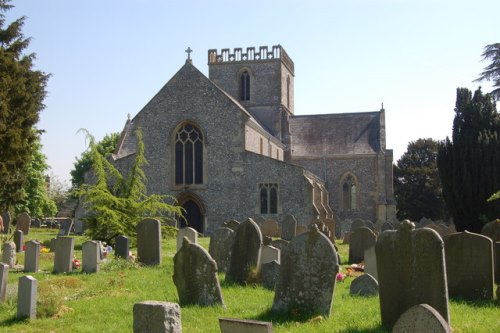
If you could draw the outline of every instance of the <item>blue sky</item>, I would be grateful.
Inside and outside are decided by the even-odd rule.
[[[108,133],[121,131],[129,113],[135,115],[179,69],[186,59],[185,49],[190,45],[194,65],[207,75],[207,50],[214,49],[281,44],[295,63],[295,114],[314,114],[371,111],[380,109],[382,102],[386,110],[387,147],[394,150],[395,161],[405,152],[408,142],[421,138],[443,139],[451,133],[456,87],[465,87],[474,90],[480,85],[472,82],[487,63],[480,61],[484,45],[500,41],[500,1],[425,0],[413,1],[396,0],[310,1],[282,0],[251,1],[95,0],[18,0],[11,3],[16,7],[6,13],[7,22],[24,15],[27,19],[23,32],[32,39],[29,51],[37,53],[36,68],[53,75],[48,84],[48,95],[38,128],[46,130],[41,139],[53,174],[63,180],[69,180],[74,161],[86,148],[85,136],[75,133],[81,128],[88,129],[98,140]],[[492,86],[482,82],[483,91],[488,91]]]

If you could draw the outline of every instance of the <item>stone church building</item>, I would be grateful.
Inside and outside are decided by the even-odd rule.
[[[293,214],[302,226],[318,220],[335,220],[338,227],[358,218],[374,222],[394,218],[395,206],[392,181],[392,150],[386,149],[385,110],[367,112],[312,115],[294,115],[294,64],[281,45],[269,47],[208,50],[209,74],[208,78],[193,65],[188,52],[188,60],[134,118],[127,120],[113,158],[115,165],[122,171],[127,171],[133,161],[136,148],[135,129],[142,128],[146,157],[149,163],[145,168],[149,193],[173,195],[186,210],[188,225],[203,233],[210,232],[229,219],[243,220],[249,217],[280,220],[287,214]]]

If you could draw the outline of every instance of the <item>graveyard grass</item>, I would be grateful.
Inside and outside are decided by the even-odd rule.
[[[78,271],[72,273],[55,275],[51,273],[53,266],[53,253],[41,253],[40,272],[32,275],[38,280],[38,320],[16,320],[17,304],[17,283],[19,278],[26,273],[9,271],[8,294],[7,302],[0,304],[0,332],[132,332],[133,315],[132,308],[134,303],[147,300],[178,302],[177,292],[172,280],[173,270],[173,258],[176,247],[176,238],[163,239],[162,256],[162,265],[154,267],[142,267],[123,260],[113,260],[112,256],[97,274],[84,274]],[[379,297],[362,298],[349,295],[349,287],[353,277],[347,277],[345,281],[336,284],[332,312],[329,318],[315,317],[305,317],[299,313],[287,316],[270,313],[274,293],[259,286],[251,285],[243,287],[225,284],[223,274],[219,274],[226,308],[189,306],[181,308],[183,332],[219,332],[218,317],[227,317],[273,321],[273,332],[386,332],[380,325]],[[450,305],[451,324],[454,332],[500,332],[500,302],[470,302],[451,300]],[[49,240],[55,236],[56,230],[31,229],[25,240],[36,239],[48,246]],[[75,237],[75,253],[77,258],[81,260],[81,245],[86,239],[82,237]],[[348,261],[348,245],[337,244],[343,261]],[[199,243],[208,250],[209,238],[200,238]],[[23,264],[24,254],[18,254],[18,263]],[[342,265],[342,272],[346,272],[346,266]]]

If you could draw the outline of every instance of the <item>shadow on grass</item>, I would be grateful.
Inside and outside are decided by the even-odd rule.
[[[27,318],[24,318],[20,319],[15,316],[12,316],[12,317],[0,322],[0,327],[4,326],[11,326],[15,324],[23,323],[27,323],[31,320]]]
[[[495,300],[468,300],[463,298],[453,297],[455,298],[450,298],[450,301],[457,304],[462,305],[479,308],[488,308],[500,306],[500,301],[499,299]]]

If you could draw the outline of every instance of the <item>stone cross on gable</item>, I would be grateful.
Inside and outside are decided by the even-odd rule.
[[[188,55],[188,60],[192,59],[190,57],[190,53],[194,52],[193,51],[189,46],[185,51]]]

